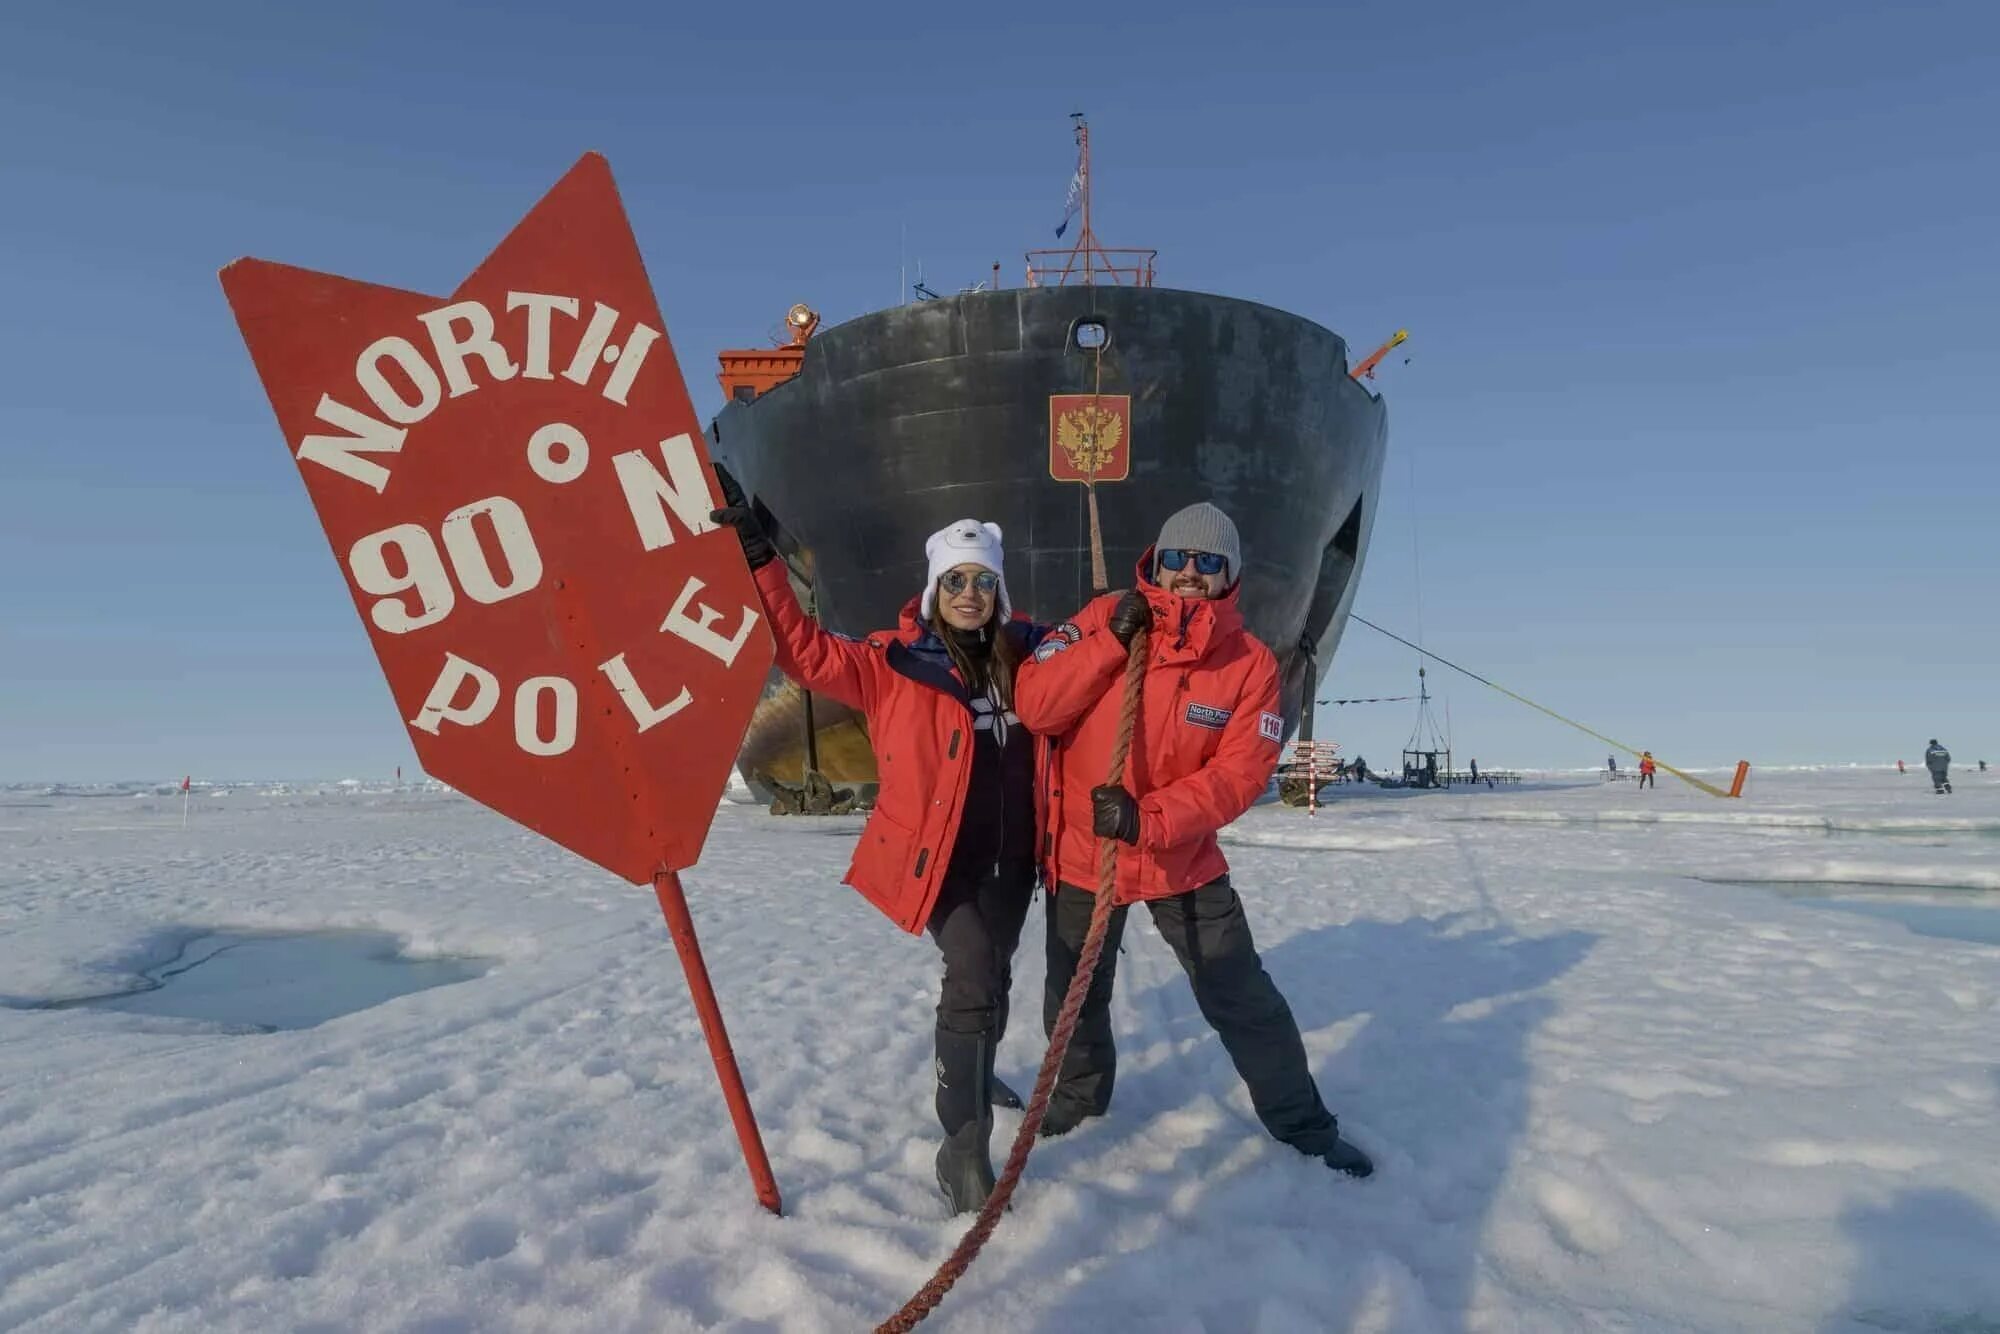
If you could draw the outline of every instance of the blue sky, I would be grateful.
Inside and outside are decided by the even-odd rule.
[[[713,349],[757,343],[797,299],[840,321],[895,299],[900,239],[940,289],[968,284],[1049,240],[1071,164],[1066,113],[1092,116],[1101,238],[1160,248],[1164,282],[1267,301],[1329,324],[1362,350],[1407,325],[1415,358],[1386,372],[1392,457],[1358,610],[1411,633],[1420,545],[1424,634],[1436,651],[1683,764],[1915,759],[1929,735],[2000,761],[2000,413],[1995,398],[2000,309],[2000,11],[1981,5],[1382,4],[1274,9],[1102,4],[1050,7],[249,5],[12,7],[0,32],[0,780],[203,774],[380,774],[415,761],[214,278],[221,263],[247,253],[415,289],[446,292],[584,149],[612,160],[699,408],[714,409]],[[1490,766],[1601,764],[1603,747],[1445,673],[1458,749]],[[1412,655],[1352,626],[1326,694],[1394,695],[1413,685]],[[1379,764],[1409,733],[1408,705],[1341,709],[1328,730]]]

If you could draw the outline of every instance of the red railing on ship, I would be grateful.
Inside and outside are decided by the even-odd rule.
[[[1157,251],[1152,249],[1112,249],[1093,247],[1088,249],[1040,250],[1027,252],[1027,284],[1031,287],[1103,282],[1119,285],[1150,287],[1155,283]]]

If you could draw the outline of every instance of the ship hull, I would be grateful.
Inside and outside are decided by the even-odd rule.
[[[882,310],[822,332],[809,343],[799,376],[752,401],[728,403],[711,425],[712,447],[811,557],[819,618],[831,629],[854,635],[889,625],[925,580],[924,538],[954,519],[970,516],[1004,528],[1009,589],[1016,609],[1042,621],[1060,622],[1091,596],[1085,487],[1050,477],[1049,398],[1061,394],[1130,395],[1129,476],[1096,488],[1111,587],[1129,586],[1135,562],[1172,511],[1208,499],[1236,519],[1245,555],[1241,604],[1249,628],[1279,656],[1285,719],[1291,727],[1338,646],[1361,571],[1379,493],[1388,426],[1383,401],[1348,376],[1348,347],[1335,333],[1300,317],[1243,300],[1161,288],[1061,287],[970,294]],[[755,722],[743,758],[746,777],[796,768],[797,707]],[[1100,350],[1079,345],[1078,324],[1099,324],[1107,335]],[[815,710],[821,728],[853,726],[837,708]]]

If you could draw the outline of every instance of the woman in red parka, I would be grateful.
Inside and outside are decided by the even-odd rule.
[[[770,541],[734,479],[717,467],[726,506],[713,517],[736,528],[776,638],[779,668],[800,684],[862,712],[879,767],[880,790],[845,879],[907,932],[929,932],[941,950],[944,966],[935,1033],[936,1109],[945,1135],[936,1160],[938,1182],[956,1213],[979,1209],[995,1183],[989,1148],[994,1100],[1019,1107],[1019,1099],[993,1076],[993,1059],[1007,1022],[1011,962],[1036,883],[1035,742],[1013,713],[1014,669],[1040,644],[1046,629],[1012,617],[1003,571],[1002,530],[967,518],[953,523],[928,538],[926,583],[903,609],[898,627],[853,640],[827,632],[803,612]]]

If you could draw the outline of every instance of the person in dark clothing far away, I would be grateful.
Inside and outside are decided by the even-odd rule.
[[[935,1025],[935,1106],[944,1134],[936,1159],[937,1182],[956,1213],[979,1209],[995,1181],[990,1155],[993,1102],[1019,1108],[1020,1099],[993,1075],[994,1056],[1007,1024],[1012,959],[1035,887],[1037,743],[1015,715],[1017,668],[1048,634],[1047,629],[1013,617],[1003,570],[1002,532],[995,524],[958,520],[927,540],[927,582],[903,609],[899,627],[855,641],[825,631],[803,612],[771,544],[733,477],[717,468],[727,507],[713,516],[737,529],[778,643],[778,664],[794,681],[862,712],[881,770],[875,810],[861,834],[846,880],[907,932],[929,932],[941,950],[944,965]]]
[[[1953,792],[1949,777],[1950,753],[1936,738],[1931,738],[1925,753],[1925,763],[1934,784],[1934,791],[1939,794],[1947,794]]]
[[[1476,757],[1470,761],[1470,783],[1476,786],[1480,781]]]
[[[1978,761],[1978,772],[1987,772],[1988,768],[1987,761],[1983,759]]]
[[[1218,1035],[1246,1085],[1259,1120],[1274,1137],[1344,1173],[1363,1178],[1374,1170],[1369,1157],[1345,1139],[1317,1089],[1293,1013],[1263,966],[1215,834],[1262,796],[1277,764],[1283,732],[1275,656],[1244,628],[1237,601],[1242,551],[1234,523],[1217,507],[1202,502],[1173,514],[1138,564],[1136,589],[1095,599],[1021,667],[1015,706],[1027,726],[1054,739],[1043,856],[1056,888],[1047,901],[1045,1027],[1052,1028],[1079,959],[1099,882],[1099,838],[1117,839],[1116,907],[1041,1133],[1056,1136],[1108,1111],[1117,1067],[1110,1010],[1120,940],[1130,902],[1142,901],[1190,980],[1201,1013]],[[1119,731],[1129,644],[1147,626],[1147,665],[1129,785],[1103,785]]]

